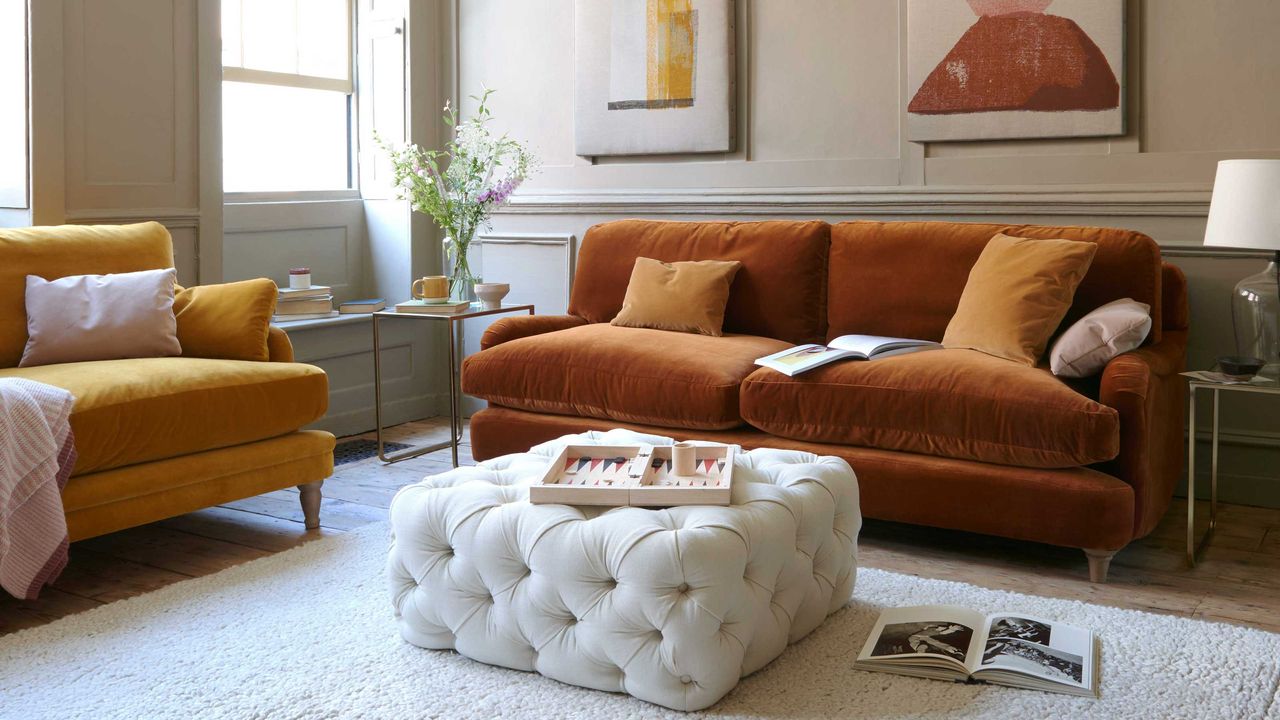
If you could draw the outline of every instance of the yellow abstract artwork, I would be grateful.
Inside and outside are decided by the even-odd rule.
[[[649,108],[676,107],[692,106],[696,32],[696,13],[692,8],[690,0],[647,0],[647,102]]]

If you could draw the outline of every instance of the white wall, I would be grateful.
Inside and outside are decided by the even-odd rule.
[[[500,128],[533,145],[543,168],[494,224],[496,231],[582,234],[593,223],[624,217],[718,218],[934,219],[1100,225],[1135,228],[1152,235],[1190,276],[1192,305],[1191,365],[1203,368],[1232,347],[1227,295],[1236,280],[1261,266],[1257,255],[1209,251],[1200,247],[1215,164],[1230,157],[1280,157],[1280,46],[1271,36],[1280,24],[1280,3],[1264,0],[1132,0],[1126,7],[1128,133],[1122,137],[926,144],[904,141],[905,0],[737,0],[737,149],[716,155],[588,159],[573,155],[573,0],[461,1],[456,74],[463,97],[484,86],[498,89],[491,102]],[[1223,401],[1223,427],[1231,445],[1223,455],[1224,496],[1280,506],[1280,432],[1273,405]]]

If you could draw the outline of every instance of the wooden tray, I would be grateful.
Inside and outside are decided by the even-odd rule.
[[[662,507],[684,505],[728,505],[730,501],[735,450],[735,446],[723,445],[696,446],[697,473],[690,476],[676,476],[672,469],[671,446],[628,445],[607,446],[597,445],[567,445],[552,461],[543,477],[530,487],[530,502],[537,504],[566,504],[573,505]]]

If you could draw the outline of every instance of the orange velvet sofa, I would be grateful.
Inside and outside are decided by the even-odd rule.
[[[863,513],[866,517],[975,532],[1084,549],[1093,579],[1103,582],[1112,554],[1152,530],[1163,515],[1182,471],[1183,383],[1188,319],[1186,281],[1180,270],[1163,262],[1156,242],[1141,233],[1118,229],[934,222],[677,222],[626,220],[593,226],[583,239],[568,315],[506,318],[492,324],[463,368],[462,390],[490,402],[471,422],[473,455],[479,460],[518,451],[569,432],[619,427],[683,438],[734,442],[744,446],[790,448],[844,457],[859,475]],[[838,362],[793,378],[752,364],[757,357],[794,345],[855,333],[941,340],[975,262],[989,239],[996,234],[1095,242],[1099,249],[1061,328],[1106,302],[1128,296],[1152,306],[1153,327],[1143,347],[1113,359],[1098,378],[1065,382],[1042,366],[1028,367],[968,350],[937,350],[866,362]],[[722,338],[609,325],[621,307],[633,263],[641,256],[662,260],[735,259],[743,263],[729,296]]]

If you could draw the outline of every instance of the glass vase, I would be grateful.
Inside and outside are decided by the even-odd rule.
[[[474,302],[477,298],[474,291],[474,285],[481,281],[478,272],[472,270],[469,253],[472,236],[463,237],[461,242],[455,240],[455,236],[450,235],[444,238],[445,262],[445,272],[449,279],[450,299],[454,301]]]

